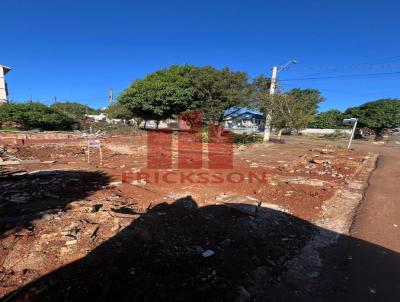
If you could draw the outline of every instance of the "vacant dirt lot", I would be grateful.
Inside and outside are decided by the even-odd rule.
[[[160,170],[161,180],[128,178],[128,182],[121,182],[121,175],[140,173],[155,174],[146,165],[146,136],[102,138],[102,164],[97,149],[92,150],[91,163],[87,163],[85,142],[26,146],[4,146],[6,155],[27,160],[56,161],[52,163],[35,163],[0,166],[0,296],[13,301],[189,301],[258,301],[306,298],[318,279],[320,267],[319,252],[348,233],[354,211],[361,199],[368,176],[374,165],[375,157],[368,152],[347,150],[324,144],[258,144],[234,148],[234,167],[228,170],[211,170],[206,167],[190,171],[175,168]],[[216,172],[223,180],[216,182],[209,181]],[[166,173],[175,179],[169,183],[161,176]],[[193,178],[181,178],[182,173],[195,173]],[[177,156],[175,140],[172,149],[174,162]],[[196,176],[200,171],[207,181]],[[207,151],[202,160],[207,164]]]

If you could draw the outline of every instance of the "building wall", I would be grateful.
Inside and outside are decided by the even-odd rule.
[[[308,135],[313,136],[313,135],[317,136],[321,136],[326,135],[333,134],[338,130],[342,133],[345,134],[351,134],[352,130],[351,129],[320,129],[308,128],[300,131],[299,132],[303,135]]]
[[[0,104],[6,103],[8,102],[7,93],[6,84],[5,80],[4,69],[0,67]]]

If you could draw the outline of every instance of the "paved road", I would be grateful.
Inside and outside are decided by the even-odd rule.
[[[348,301],[400,301],[400,146],[393,145],[389,147],[362,143],[355,143],[354,148],[370,151],[381,155],[376,168],[370,178],[370,184],[364,200],[357,212],[350,234],[353,239],[347,240],[346,252],[348,263],[343,267],[344,273],[338,282],[346,288],[343,298]]]

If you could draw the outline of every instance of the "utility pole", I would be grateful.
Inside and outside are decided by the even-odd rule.
[[[265,126],[264,135],[263,141],[265,142],[270,140],[271,126],[272,114],[271,109],[268,109],[268,111],[266,114]],[[274,95],[276,86],[276,82],[278,69],[277,65],[272,68],[272,71],[271,80],[269,94],[272,97]]]
[[[54,99],[54,104],[57,104],[57,96],[55,96]]]
[[[111,87],[109,90],[109,105],[112,105],[113,103],[113,90]]]
[[[269,94],[271,98],[272,100],[272,98],[275,93],[276,88],[277,76],[278,72],[279,72],[286,69],[290,64],[295,64],[298,62],[297,61],[293,59],[285,64],[286,65],[278,66],[274,66],[272,69],[271,81]],[[267,112],[266,115],[265,125],[263,141],[266,142],[270,140],[271,127],[272,115],[272,111],[270,107]]]

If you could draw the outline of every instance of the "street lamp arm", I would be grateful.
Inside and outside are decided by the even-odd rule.
[[[288,66],[292,64],[296,64],[297,62],[297,60],[293,59],[289,61],[285,64],[278,67],[278,72],[282,71],[288,68]]]

